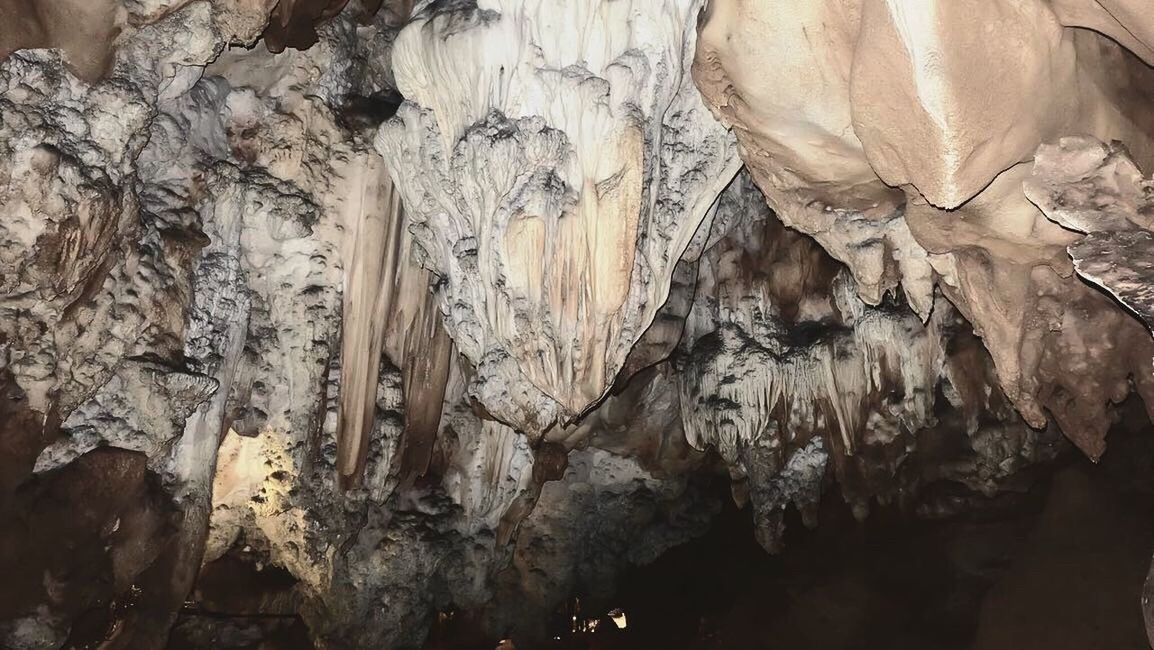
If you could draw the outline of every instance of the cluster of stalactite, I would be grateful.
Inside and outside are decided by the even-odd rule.
[[[780,548],[784,508],[795,506],[812,525],[822,493],[836,488],[860,517],[877,501],[940,517],[961,505],[920,496],[940,481],[990,497],[1057,453],[1062,433],[1092,459],[1104,454],[1112,407],[1135,391],[1154,405],[1151,186],[1139,169],[1154,163],[1154,22],[1134,0],[809,0],[353,1],[263,0],[94,2],[0,0],[0,504],[0,575],[0,640],[19,649],[78,643],[75,620],[101,610],[107,647],[162,647],[203,567],[245,551],[293,576],[293,606],[325,647],[418,644],[436,610],[452,606],[482,611],[491,627],[541,635],[540,620],[580,584],[607,589],[617,572],[702,532],[716,506],[704,484],[723,474],[739,504],[750,503],[761,544]]]

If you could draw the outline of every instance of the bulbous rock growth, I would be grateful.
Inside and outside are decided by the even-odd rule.
[[[1051,416],[1092,459],[1104,453],[1108,404],[1125,398],[1130,378],[1148,401],[1151,341],[1136,330],[1137,324],[1079,281],[1065,249],[1076,237],[1046,218],[1023,192],[1033,154],[1042,143],[1076,131],[1125,142],[1142,162],[1150,161],[1154,116],[1146,91],[1154,80],[1148,40],[1153,22],[1129,3],[968,0],[964,2],[881,0],[748,3],[724,0],[711,3],[703,15],[693,76],[714,113],[736,132],[752,175],[784,222],[814,236],[833,256],[849,265],[865,301],[877,304],[883,292],[900,286],[916,312],[928,316],[935,286],[972,322],[993,358],[1003,390],[1032,427],[1043,427]]]
[[[659,3],[623,2],[565,3],[529,2],[431,3],[398,34],[393,59],[398,88],[406,99],[396,118],[382,126],[376,140],[413,214],[413,231],[423,262],[440,277],[442,309],[458,350],[478,369],[469,390],[493,416],[533,436],[584,412],[606,393],[629,353],[667,297],[673,269],[721,188],[729,182],[738,164],[730,135],[707,114],[688,77],[699,1],[673,0]]]

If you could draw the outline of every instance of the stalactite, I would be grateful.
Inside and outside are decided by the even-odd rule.
[[[389,322],[398,306],[394,304],[399,274],[404,273],[405,261],[401,256],[402,240],[406,235],[400,201],[381,161],[365,157],[360,164],[352,165],[348,182],[351,199],[344,205],[344,276],[341,345],[341,376],[337,431],[338,469],[342,483],[347,485],[359,482],[368,445],[368,431],[372,425],[376,401],[377,379],[385,333]]]
[[[899,283],[909,302],[924,319],[929,315],[936,286],[973,324],[992,356],[1003,390],[1032,427],[1043,428],[1051,416],[1094,459],[1104,451],[1105,405],[1123,398],[1122,375],[1146,372],[1127,358],[1091,362],[1133,342],[1148,356],[1149,343],[1133,340],[1125,320],[1100,314],[1064,252],[1073,235],[1047,220],[1022,192],[1030,158],[1041,143],[1077,131],[1126,141],[1141,162],[1151,158],[1154,117],[1148,92],[1154,73],[1139,57],[1149,56],[1149,22],[1126,3],[971,0],[962,3],[894,1],[740,3],[712,2],[703,19],[693,75],[715,115],[735,129],[752,176],[784,223],[810,234],[852,272],[865,302],[875,304]],[[1125,369],[1101,374],[1099,365]]]
[[[109,647],[160,647],[181,611],[203,562],[252,559],[293,581],[291,603],[319,647],[419,646],[438,609],[467,609],[486,630],[541,640],[547,616],[575,589],[604,590],[620,572],[702,532],[721,503],[709,486],[727,477],[733,498],[750,509],[759,543],[778,551],[788,507],[813,526],[823,493],[834,489],[859,519],[880,503],[920,517],[944,518],[1023,486],[1036,466],[1054,459],[1062,432],[1093,460],[1102,456],[1116,405],[1132,391],[1154,398],[1151,184],[1138,170],[1154,161],[1154,24],[1138,0],[253,0],[0,1],[0,576],[0,646],[60,645],[97,618]]]
[[[655,6],[605,1],[565,4],[498,2],[474,4],[427,3],[398,36],[392,57],[398,85],[407,102],[379,131],[376,146],[388,163],[411,214],[414,236],[425,263],[439,276],[441,309],[458,350],[478,369],[471,392],[494,417],[533,436],[580,414],[604,396],[634,345],[667,297],[673,270],[720,188],[737,168],[727,132],[709,119],[687,76],[698,1],[671,0]]]
[[[349,183],[353,198],[344,205],[344,281],[341,356],[340,408],[338,412],[338,470],[345,486],[360,482],[375,408],[378,369],[383,352],[403,370],[406,413],[400,473],[407,482],[425,472],[439,423],[451,349],[430,284],[430,274],[413,263],[411,238],[404,210],[380,159],[373,157],[354,167]]]

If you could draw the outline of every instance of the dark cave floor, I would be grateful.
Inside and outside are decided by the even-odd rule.
[[[1003,650],[1033,648],[1052,650],[1148,650],[1139,599],[1154,543],[1154,433],[1145,425],[1112,433],[1109,449],[1099,465],[1069,452],[1024,494],[999,497],[975,514],[946,521],[914,521],[893,509],[877,508],[864,523],[855,522],[844,502],[826,497],[816,530],[805,529],[796,513],[788,512],[785,552],[771,557],[756,544],[748,511],[737,510],[730,499],[706,536],[670,551],[653,564],[626,572],[612,601],[586,607],[600,616],[595,632],[571,633],[572,608],[557,614],[550,646],[559,650],[662,649],[869,650]],[[190,612],[176,626],[169,648],[238,647],[269,650],[308,648],[307,633],[296,617],[210,618]],[[492,650],[500,640],[480,637],[465,613],[433,625],[425,650]],[[605,614],[614,606],[625,612],[627,627],[619,630]],[[217,631],[228,627],[231,643]]]
[[[994,501],[980,514],[948,521],[913,521],[881,508],[859,525],[842,502],[827,497],[817,530],[806,530],[794,512],[788,522],[785,552],[770,557],[755,543],[748,511],[740,511],[730,502],[706,536],[669,552],[653,564],[627,573],[612,604],[626,612],[627,627],[622,631],[603,617],[595,633],[564,635],[550,647],[599,649],[930,650],[1003,650],[1033,648],[1052,650],[1148,650],[1139,599],[1154,545],[1154,433],[1146,426],[1112,434],[1109,450],[1098,465],[1069,452],[1029,493]],[[427,650],[493,649],[496,641],[468,639],[467,627],[449,625],[435,626]]]
[[[653,565],[634,572],[619,593],[620,606],[629,616],[626,631],[568,647],[805,650],[1008,650],[1012,648],[1148,650],[1138,601],[1154,541],[1154,513],[1146,502],[1115,502],[1098,469],[1080,460],[1065,465],[1033,498],[1044,505],[1040,513],[1028,500],[1013,510],[978,520],[903,525],[879,513],[860,526],[846,513],[824,513],[843,519],[839,524],[796,533],[781,556],[769,557],[754,543],[745,521],[730,513],[704,540],[673,551]]]

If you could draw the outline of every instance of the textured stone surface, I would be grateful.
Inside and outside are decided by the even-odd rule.
[[[736,171],[737,160],[729,134],[708,115],[688,77],[698,2],[681,0],[658,3],[588,2],[557,6],[540,2],[429,3],[399,35],[392,55],[397,84],[406,101],[396,119],[383,126],[376,140],[412,212],[413,230],[424,263],[442,279],[442,309],[459,351],[478,369],[470,391],[499,420],[533,435],[581,413],[605,394],[628,354],[667,297],[674,268],[718,192]]]
[[[1025,193],[1048,217],[1063,226],[1087,235],[1067,247],[1079,276],[1103,288],[1136,314],[1150,327],[1154,327],[1154,295],[1151,281],[1154,277],[1154,183],[1146,179],[1121,146],[1104,144],[1087,137],[1066,137],[1056,145],[1046,145],[1039,150],[1032,175],[1025,185]]]
[[[320,27],[317,45],[304,52],[224,49],[225,42],[262,25],[269,7],[194,3],[175,16],[158,11],[151,27],[119,42],[108,78],[91,86],[73,76],[57,54],[19,51],[4,61],[5,220],[3,225],[5,381],[14,395],[5,446],[19,451],[5,485],[72,469],[96,447],[135,449],[177,500],[183,518],[166,536],[142,530],[148,563],[130,565],[115,591],[136,575],[135,605],[111,613],[116,647],[160,647],[201,566],[242,545],[293,574],[314,639],[327,647],[418,644],[436,607],[488,602],[547,480],[590,486],[589,498],[570,504],[553,491],[544,494],[554,513],[533,535],[554,536],[586,526],[606,507],[645,523],[653,502],[669,509],[698,507],[693,499],[675,507],[687,479],[655,476],[660,460],[641,470],[634,460],[602,451],[567,480],[566,447],[553,443],[534,449],[529,438],[479,409],[465,391],[479,371],[451,351],[429,273],[413,264],[409,221],[394,199],[386,165],[367,145],[369,130],[389,114],[392,71],[379,65],[393,39],[381,20],[359,27],[350,14]],[[655,243],[671,269],[714,197],[707,191],[682,200],[682,182],[698,188],[710,173],[733,174],[731,145],[703,111],[690,84],[678,94],[655,100],[668,156],[686,144],[672,121],[699,119],[716,140],[695,180],[666,170],[661,180],[663,224],[681,221],[680,200],[696,202],[679,243]],[[704,506],[698,516],[651,533],[626,527],[591,527],[584,538],[606,548],[620,548],[635,534],[659,539],[648,553],[603,553],[589,560],[607,575],[699,531],[712,509]],[[78,611],[28,593],[14,607],[5,643],[56,643]],[[679,75],[690,30],[683,22],[672,41],[653,43]],[[570,580],[542,587],[502,586],[510,604],[531,588],[546,603],[564,600]],[[566,547],[546,561],[530,545],[526,561],[562,567],[586,548]],[[645,437],[669,433],[650,428],[631,443],[611,441],[626,450],[659,446]],[[637,155],[628,159],[635,171],[666,169]],[[644,299],[654,311],[664,297],[655,292]],[[596,426],[573,439],[582,443],[604,428]],[[632,343],[605,338],[624,355]],[[607,471],[615,462],[629,469],[623,475]],[[35,420],[43,433],[17,427]],[[617,118],[633,124],[624,106]],[[493,396],[509,387],[490,384]]]
[[[244,606],[275,617],[299,614],[318,647],[416,647],[446,607],[471,612],[485,631],[538,644],[550,613],[577,592],[605,600],[621,572],[701,533],[720,506],[709,485],[720,475],[754,519],[759,543],[778,550],[787,507],[813,525],[822,495],[836,489],[860,518],[877,502],[898,504],[928,518],[946,517],[1020,484],[1023,470],[1054,458],[1059,428],[1094,459],[1102,453],[1115,401],[1154,389],[1154,347],[1148,329],[1086,279],[1149,320],[1149,184],[1117,146],[1070,138],[1034,153],[1040,143],[1074,130],[1125,142],[1139,165],[1152,160],[1151,25],[1134,1],[1010,0],[805,2],[536,0],[126,2],[114,12],[106,3],[0,1],[0,374],[0,544],[11,588],[0,593],[0,646],[56,647],[87,630],[114,647],[163,647],[174,624],[184,640],[273,634],[256,626],[209,626],[180,614],[187,600],[211,611],[211,566],[242,556],[291,578]]]
[[[1149,54],[1140,34],[1148,34],[1151,21],[1120,2],[1114,15],[1103,3],[979,0],[958,3],[863,0],[851,2],[713,2],[704,16],[693,75],[714,114],[734,128],[753,178],[785,223],[808,233],[853,271],[862,299],[873,305],[898,285],[923,319],[931,312],[935,285],[972,323],[993,357],[1002,388],[1030,425],[1041,428],[1051,416],[1091,458],[1103,453],[1106,405],[1124,398],[1129,375],[1145,395],[1151,342],[1135,333],[1133,323],[1079,281],[1065,250],[1076,238],[1046,218],[1023,194],[1029,159],[1040,144],[1077,130],[1126,142],[1140,162],[1150,159],[1154,119],[1147,90],[1154,74],[1138,57]],[[1091,25],[1117,40],[1078,27]]]

